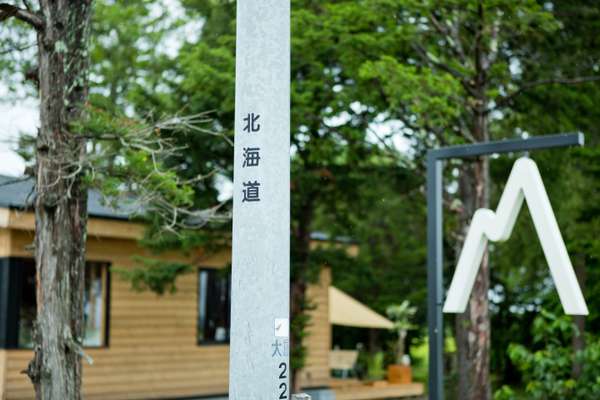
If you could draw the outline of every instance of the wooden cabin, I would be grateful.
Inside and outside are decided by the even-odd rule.
[[[230,263],[230,251],[207,255],[200,249],[186,256],[174,252],[160,256],[165,259],[189,263],[197,268],[177,279],[177,291],[160,296],[150,292],[137,292],[118,274],[111,271],[111,267],[126,269],[136,266],[135,255],[153,256],[138,244],[144,230],[143,225],[129,221],[127,215],[104,207],[97,194],[90,192],[88,206],[89,212],[85,295],[85,352],[94,361],[91,365],[84,361],[83,388],[85,398],[106,400],[129,399],[225,399],[228,389],[229,277],[218,270]],[[23,373],[32,357],[32,324],[35,318],[35,269],[31,247],[34,237],[34,214],[22,210],[31,185],[26,182],[0,186],[0,400],[34,399],[32,385]],[[331,277],[329,269],[323,269],[319,282],[310,287],[308,295],[315,305],[306,343],[308,351],[307,366],[299,375],[303,388],[313,388],[313,400],[334,399],[330,376],[331,327],[329,304]],[[342,395],[343,399],[363,399],[376,397],[349,397]],[[317,245],[333,245],[322,241]],[[8,178],[0,178],[0,184]]]
[[[90,193],[85,296],[85,351],[93,360],[92,366],[84,362],[83,390],[86,399],[139,399],[182,398],[196,396],[224,396],[228,389],[228,367],[229,289],[226,276],[216,272],[230,263],[230,251],[207,255],[200,249],[187,257],[174,253],[160,256],[170,260],[190,263],[198,268],[178,278],[176,293],[159,296],[150,292],[137,292],[115,272],[111,273],[111,267],[130,268],[136,265],[132,255],[151,255],[137,243],[144,231],[143,225],[128,221],[126,216],[101,205],[98,194]],[[32,357],[32,323],[35,317],[34,265],[31,247],[34,237],[34,213],[21,211],[29,192],[27,182],[0,187],[0,400],[33,399],[32,385],[22,372]],[[329,379],[328,355],[330,344],[330,326],[328,320],[328,300],[329,272],[324,270],[320,282],[309,289],[311,297],[318,307],[313,312],[313,323],[307,345],[309,350],[307,367],[302,373],[303,384],[308,387],[327,386]]]

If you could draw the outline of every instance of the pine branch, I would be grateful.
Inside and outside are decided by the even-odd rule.
[[[414,47],[415,51],[420,55],[424,62],[428,64],[438,68],[448,73],[461,82],[466,81],[466,78],[464,74],[448,65],[438,61],[431,57],[429,53],[425,48],[418,44],[415,44]]]
[[[435,13],[430,13],[429,19],[432,25],[436,30],[443,38],[445,42],[451,50],[460,60],[465,65],[467,58],[465,54],[458,34],[455,26],[450,27],[444,26],[443,22],[436,17]]]
[[[517,90],[507,95],[502,96],[495,101],[495,105],[487,110],[488,113],[506,107],[512,101],[525,91],[541,86],[556,84],[563,85],[572,85],[583,84],[598,81],[600,81],[600,76],[583,76],[585,77],[563,78],[553,78],[523,83]]]
[[[450,74],[453,78],[457,80],[466,91],[470,94],[475,97],[477,94],[473,88],[467,76],[462,73],[456,69],[442,62],[436,60],[432,58],[425,48],[418,44],[414,44],[413,48],[426,64],[430,66],[446,72]]]
[[[23,3],[28,11],[33,11],[33,8],[28,0],[22,0]]]
[[[13,5],[5,3],[0,3],[0,22],[7,20],[12,17],[22,21],[28,24],[37,30],[41,32],[44,28],[44,23],[41,17],[37,14],[33,12],[26,9],[23,9]]]
[[[21,52],[36,46],[38,44],[36,43],[33,43],[22,46],[17,46],[6,48],[0,50],[0,55],[4,55],[9,54],[15,52]]]

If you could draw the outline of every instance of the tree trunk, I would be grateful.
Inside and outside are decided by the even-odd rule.
[[[458,398],[462,400],[491,400],[491,388],[489,371],[491,342],[490,331],[490,321],[488,295],[490,278],[488,252],[486,248],[474,285],[466,312],[457,316],[456,323],[459,376]],[[463,207],[460,217],[460,223],[462,238],[466,236],[473,214],[478,208],[489,208],[489,161],[487,157],[483,157],[474,162],[467,160],[460,179],[460,194]],[[473,88],[475,100],[472,110],[473,116],[471,131],[472,136],[478,142],[489,142],[488,121],[486,109],[488,102],[486,93],[489,63],[485,45],[481,38],[485,31],[485,19],[482,5],[480,1],[478,6],[479,22],[478,30],[481,34],[475,44],[475,53],[474,57],[475,71]],[[459,240],[457,255],[462,248],[463,240]]]
[[[41,0],[40,5],[45,28],[38,33],[40,109],[41,124],[36,145],[35,251],[37,290],[37,317],[35,333],[35,355],[28,368],[28,374],[34,385],[37,399],[50,400],[72,400],[81,398],[81,362],[83,333],[83,301],[87,208],[87,191],[82,183],[81,164],[85,149],[83,141],[70,132],[70,124],[82,116],[84,104],[87,100],[88,41],[90,22],[91,0],[70,1],[64,0]]]
[[[572,341],[573,353],[574,355],[584,350],[586,345],[584,336],[585,332],[585,321],[586,317],[582,315],[578,315],[573,317],[574,322],[577,328],[578,333],[574,335]],[[582,254],[576,262],[574,268],[580,287],[585,294],[586,277],[585,258]],[[574,360],[572,367],[572,379],[578,379],[581,375],[583,366],[581,362]]]
[[[374,354],[380,350],[379,341],[379,330],[374,328],[370,328],[369,330],[368,328],[368,351],[370,354]]]
[[[456,333],[459,375],[458,398],[462,400],[491,400],[490,363],[491,336],[488,294],[490,283],[489,254],[486,248],[465,313],[458,315],[456,319]],[[486,30],[486,19],[482,0],[477,5],[478,22],[476,39],[474,46],[474,57],[475,73],[472,80],[472,90],[474,103],[471,107],[472,116],[471,135],[477,142],[489,142],[487,105],[489,101],[487,97],[488,73],[490,65],[490,49],[483,38],[489,34]],[[489,158],[483,157],[474,162],[466,159],[460,180],[460,194],[463,207],[460,217],[460,223],[462,238],[466,236],[474,212],[480,208],[489,208],[489,194],[490,190],[489,173]],[[459,253],[464,240],[459,240],[457,245]]]
[[[459,373],[458,398],[462,400],[486,400],[491,399],[491,391],[489,371],[491,338],[490,333],[490,321],[488,295],[490,275],[487,250],[486,250],[474,284],[473,290],[465,313],[457,315],[456,322],[456,335]],[[488,162],[486,158],[478,161],[464,171],[461,180],[461,187],[464,210],[461,216],[461,223],[462,233],[466,236],[470,220],[475,210],[484,207],[488,207],[488,185]],[[459,244],[458,251],[462,249],[462,239]]]

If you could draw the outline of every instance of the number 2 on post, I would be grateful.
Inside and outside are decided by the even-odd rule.
[[[283,400],[288,399],[288,395],[287,376],[287,363],[283,362],[279,364],[279,365],[280,372],[279,377],[279,379],[284,381],[279,384],[279,390],[280,388],[281,392],[278,398],[279,400]]]

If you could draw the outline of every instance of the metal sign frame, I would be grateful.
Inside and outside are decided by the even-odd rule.
[[[453,146],[430,150],[427,154],[427,239],[428,255],[427,259],[428,303],[427,309],[429,336],[429,400],[443,400],[444,396],[443,345],[443,299],[444,295],[443,280],[443,210],[442,206],[443,186],[443,164],[444,160],[455,158],[468,158],[494,154],[528,151],[561,147],[584,146],[584,135],[580,133],[574,133],[531,137],[533,138],[505,140],[469,145]]]

